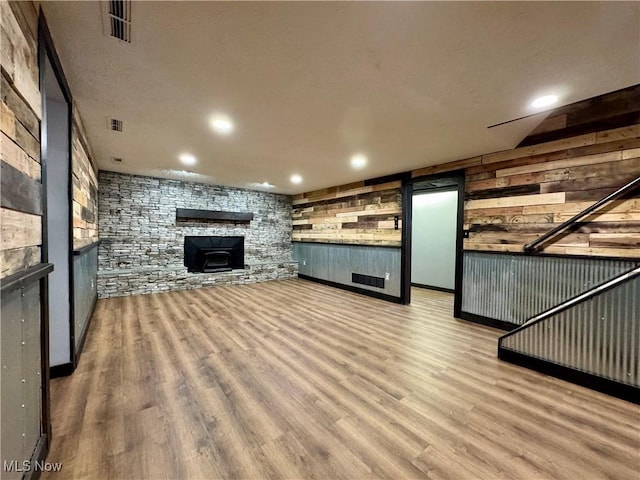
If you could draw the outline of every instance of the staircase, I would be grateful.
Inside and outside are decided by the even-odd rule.
[[[523,366],[634,402],[640,404],[640,260],[634,268],[554,306],[524,322],[521,326],[500,337],[498,344],[498,358]],[[613,193],[524,247],[525,253],[531,254],[540,251],[558,235],[569,229],[581,219],[613,200],[622,197],[640,186],[640,176]]]

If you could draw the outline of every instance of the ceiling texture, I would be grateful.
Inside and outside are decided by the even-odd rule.
[[[133,2],[131,10],[131,44],[105,34],[101,2],[41,2],[99,169],[249,188],[254,181],[274,184],[272,191],[290,194],[357,181],[515,147],[544,117],[544,113],[491,129],[487,126],[536,113],[530,106],[532,99],[550,93],[558,96],[560,106],[640,83],[640,2],[300,2]],[[233,135],[219,136],[210,129],[210,118],[217,113],[227,114],[236,123]],[[356,153],[367,155],[368,164],[360,170],[351,169],[349,158]],[[182,152],[197,156],[197,164],[186,168],[177,158]],[[108,130],[110,117],[124,121],[123,132]],[[298,186],[289,182],[293,173],[304,178]],[[112,157],[124,159],[114,164]]]

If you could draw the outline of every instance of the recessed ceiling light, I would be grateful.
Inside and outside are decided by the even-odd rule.
[[[194,165],[197,161],[196,157],[193,155],[188,153],[184,153],[180,155],[179,156],[179,160],[185,165]]]
[[[295,174],[290,177],[291,182],[295,184],[299,184],[302,182],[302,178],[300,175],[296,174]]]
[[[351,166],[356,169],[360,169],[366,166],[367,162],[368,161],[366,156],[362,154],[356,154],[351,157]]]
[[[531,104],[532,107],[536,108],[540,108],[549,106],[557,102],[559,98],[555,95],[546,95],[535,99]]]
[[[228,116],[220,114],[215,114],[212,118],[210,123],[213,130],[220,135],[230,135],[234,130],[234,124],[232,120]]]

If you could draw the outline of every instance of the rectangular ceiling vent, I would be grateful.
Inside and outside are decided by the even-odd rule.
[[[118,132],[122,132],[123,130],[123,121],[118,119],[112,118],[109,119],[108,127],[110,130]]]
[[[103,26],[106,34],[128,43],[131,43],[131,9],[132,5],[130,0],[111,0],[103,2]]]

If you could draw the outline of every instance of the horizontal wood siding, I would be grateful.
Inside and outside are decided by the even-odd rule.
[[[599,132],[483,156],[480,165],[466,169],[465,228],[470,229],[470,236],[465,241],[465,250],[507,251],[520,252],[525,245],[640,175],[640,124],[603,132]],[[640,257],[640,191],[615,201],[585,218],[570,231],[556,238],[544,248],[544,252],[560,254],[627,257]]]
[[[582,134],[612,129],[640,122],[640,84],[630,87],[575,103],[556,109],[544,120],[521,142],[519,146],[533,145],[558,139],[571,137]]]
[[[1,66],[0,139],[0,153],[2,172],[0,255],[1,266],[0,278],[25,270],[41,262],[42,231],[41,227],[42,197],[40,154],[40,120],[42,112],[38,81],[39,71],[37,61],[37,15],[32,2],[0,2],[0,62]]]
[[[90,151],[84,136],[82,125],[79,119],[79,114],[74,109],[74,119],[72,131],[72,153],[73,175],[73,238],[74,248],[77,249],[90,244],[98,240],[98,187],[96,173],[91,160]]]
[[[395,217],[401,217],[402,207],[401,181],[394,181],[381,184],[367,186],[362,182],[305,193],[295,196],[293,200],[293,233],[292,237],[294,241],[369,245],[401,246],[401,221],[398,222],[398,229],[395,229]]]
[[[640,175],[640,124],[635,124],[609,130],[589,133],[448,163],[411,171],[413,178],[443,172],[464,169],[466,178],[465,193],[465,228],[471,231],[463,246],[467,250],[521,252],[525,245]],[[584,219],[569,232],[557,238],[545,248],[543,252],[559,254],[626,257],[640,257],[638,238],[640,231],[640,191],[608,205]]]

